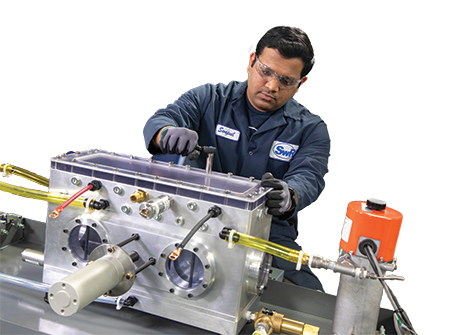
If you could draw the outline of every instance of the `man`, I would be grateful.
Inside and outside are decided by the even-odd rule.
[[[255,52],[250,55],[247,81],[216,85],[208,84],[192,89],[164,109],[158,110],[148,121],[144,129],[145,144],[151,154],[166,153],[186,156],[195,150],[196,145],[216,147],[213,165],[213,170],[221,172],[262,179],[262,186],[275,188],[268,195],[267,205],[273,217],[270,236],[270,240],[293,249],[301,249],[295,241],[297,237],[297,212],[317,199],[325,185],[323,177],[326,173],[330,147],[330,140],[325,122],[292,99],[306,79],[314,63],[314,53],[308,36],[298,28],[276,27],[269,30],[259,41]],[[295,264],[276,258],[273,265],[285,270],[285,278],[296,284],[318,290],[323,290],[321,283],[306,265],[299,271],[295,271]],[[187,159],[185,163],[195,167],[205,168],[206,157],[202,153],[197,161]]]

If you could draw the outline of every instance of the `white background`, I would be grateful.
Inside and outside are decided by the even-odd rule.
[[[171,102],[187,90],[200,84],[245,80],[249,55],[262,35],[276,24],[298,26],[309,34],[316,53],[316,64],[307,81],[296,96],[297,100],[325,120],[329,128],[332,144],[326,188],[318,201],[300,213],[299,242],[306,252],[336,260],[342,225],[348,202],[373,197],[384,199],[389,206],[403,213],[404,219],[397,247],[398,267],[396,274],[405,276],[407,281],[390,283],[392,288],[420,334],[445,334],[448,298],[448,255],[446,246],[449,239],[449,154],[448,103],[450,70],[448,8],[444,1],[315,1],[291,1],[168,1],[163,3],[148,1],[5,1],[0,3],[0,163],[10,163],[48,177],[50,157],[72,150],[101,149],[148,158],[141,130],[152,112]],[[46,215],[46,203],[22,198],[0,192],[0,210],[43,221]],[[328,293],[336,294],[339,276],[329,271],[316,270]],[[1,181],[38,188],[35,184],[14,176]],[[389,302],[384,298],[382,305],[389,308]]]

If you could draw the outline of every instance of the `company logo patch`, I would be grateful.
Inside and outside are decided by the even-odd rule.
[[[291,144],[286,142],[274,141],[271,148],[270,152],[269,157],[275,159],[288,162],[292,160],[293,157],[297,151],[299,147],[298,145]]]
[[[229,139],[234,141],[238,141],[240,136],[240,131],[218,124],[216,125],[216,130],[215,134],[218,136]]]

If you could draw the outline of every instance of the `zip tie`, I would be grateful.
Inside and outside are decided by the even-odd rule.
[[[302,265],[302,261],[303,255],[304,254],[303,250],[300,250],[298,260],[296,267],[296,270],[299,271],[300,271]]]
[[[7,171],[8,167],[11,167],[12,169],[12,165],[8,163],[6,165],[5,163],[3,170],[3,174],[2,172],[3,177],[9,177],[12,173]]]
[[[94,210],[95,209],[91,208],[91,202],[92,204],[95,200],[95,198],[91,197],[85,200],[86,205],[85,206],[84,214],[90,214],[94,212]]]
[[[234,234],[236,233],[236,230],[232,229],[229,234],[228,248],[230,249],[234,248],[235,243],[233,241]]]

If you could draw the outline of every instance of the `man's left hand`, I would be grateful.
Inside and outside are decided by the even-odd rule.
[[[279,179],[274,178],[270,172],[266,172],[262,177],[261,186],[273,188],[274,189],[267,194],[268,201],[267,199],[266,204],[268,208],[268,213],[274,216],[281,216],[291,208],[292,203],[289,188],[287,183]]]

